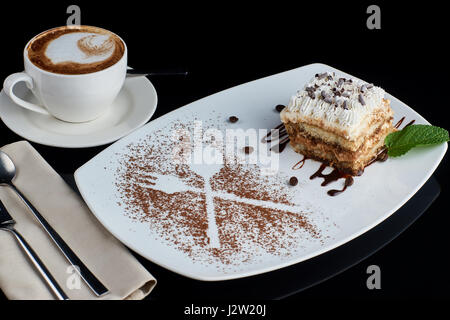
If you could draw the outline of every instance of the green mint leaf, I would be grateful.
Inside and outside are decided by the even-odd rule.
[[[388,149],[388,155],[392,157],[397,157],[403,155],[413,148],[417,146],[433,145],[449,141],[449,132],[442,128],[429,125],[410,125],[399,131],[391,133],[385,138],[385,144]]]

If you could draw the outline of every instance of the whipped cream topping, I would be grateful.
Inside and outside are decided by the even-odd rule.
[[[383,102],[385,91],[381,88],[360,80],[339,77],[333,72],[327,72],[318,74],[291,98],[286,111],[293,112],[300,118],[305,117],[324,121],[329,125],[333,127],[344,127],[352,131],[351,128],[359,125],[363,119],[377,109],[383,106]]]

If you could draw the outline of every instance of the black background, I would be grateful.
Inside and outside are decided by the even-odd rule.
[[[217,1],[204,3],[196,2],[179,2],[130,1],[119,3],[110,2],[62,1],[56,3],[15,3],[4,9],[0,23],[2,34],[0,79],[23,69],[22,50],[27,41],[39,32],[66,23],[68,4],[78,4],[81,8],[81,23],[103,27],[120,35],[127,44],[129,52],[129,65],[135,68],[159,68],[182,67],[190,71],[188,78],[152,78],[159,95],[158,108],[153,118],[210,94],[249,81],[311,63],[321,62],[378,85],[413,108],[433,124],[449,129],[448,51],[445,47],[448,37],[448,23],[445,11],[439,2],[414,3],[358,2],[337,1],[332,3],[311,1],[281,2],[245,2]],[[448,229],[450,219],[447,199],[450,195],[448,184],[448,155],[434,174],[442,188],[441,195],[421,218],[394,241],[366,260],[328,281],[290,297],[290,300],[334,298],[380,299],[399,298],[448,298],[450,264],[448,260]],[[55,148],[32,144],[61,175],[71,173],[105,147],[75,150]],[[382,290],[368,290],[365,285],[367,265],[378,264],[382,271]],[[375,3],[381,7],[381,30],[367,30],[366,25],[366,7]],[[0,145],[22,140],[0,123]]]

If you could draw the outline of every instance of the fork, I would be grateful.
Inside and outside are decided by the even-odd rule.
[[[16,221],[11,217],[6,208],[0,199],[0,229],[11,233],[16,239],[33,264],[39,272],[46,282],[49,287],[58,300],[69,300],[68,296],[64,292],[57,282],[36,253],[31,247],[22,235],[14,228]]]
[[[141,173],[139,181],[134,182],[144,187],[158,190],[167,194],[172,194],[182,192],[190,191],[198,193],[205,193],[206,190],[187,185],[183,180],[176,176],[170,175],[164,175],[154,172],[146,174]],[[289,211],[295,213],[302,213],[298,206],[264,200],[252,199],[239,197],[237,195],[221,191],[216,191],[210,190],[210,194],[214,197],[220,198],[224,200],[235,201],[246,204],[276,210]]]

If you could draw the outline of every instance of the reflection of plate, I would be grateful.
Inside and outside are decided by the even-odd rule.
[[[150,81],[146,77],[126,78],[124,86],[108,112],[96,120],[84,123],[70,123],[59,120],[51,116],[36,113],[15,105],[6,94],[2,91],[0,95],[0,116],[6,126],[17,134],[31,141],[45,145],[69,148],[77,148],[97,146],[110,143],[128,134],[132,131],[146,123],[151,117],[156,109],[157,101],[156,91]],[[14,90],[17,95],[26,100],[36,102],[35,98],[24,83],[18,83]]]
[[[157,119],[106,149],[78,170],[75,175],[79,190],[92,211],[108,230],[129,247],[150,260],[172,271],[200,280],[223,280],[243,277],[278,269],[313,257],[347,242],[370,229],[388,217],[406,202],[427,180],[440,162],[447,149],[446,144],[424,149],[416,148],[403,157],[371,165],[361,177],[355,177],[355,184],[344,193],[336,197],[329,197],[326,190],[343,186],[342,179],[323,189],[319,180],[308,179],[321,164],[314,161],[307,161],[301,170],[292,170],[292,166],[302,158],[289,147],[280,155],[280,171],[274,176],[260,176],[260,168],[245,164],[241,167],[209,165],[176,166],[173,161],[174,141],[171,128],[192,128],[195,120],[202,120],[203,129],[214,127],[222,131],[229,128],[256,129],[271,129],[280,123],[279,114],[273,109],[276,104],[286,104],[293,93],[316,73],[330,70],[347,77],[348,75],[325,65],[314,64],[251,82],[207,97]],[[425,119],[394,97],[388,95],[397,120],[403,116],[418,123],[427,123]],[[289,187],[286,180],[294,175],[299,179],[299,186]],[[227,118],[233,115],[241,119],[236,123],[228,123]],[[146,177],[136,180],[135,169],[145,173]],[[256,148],[265,148],[258,140]],[[213,175],[211,181],[204,178]]]

